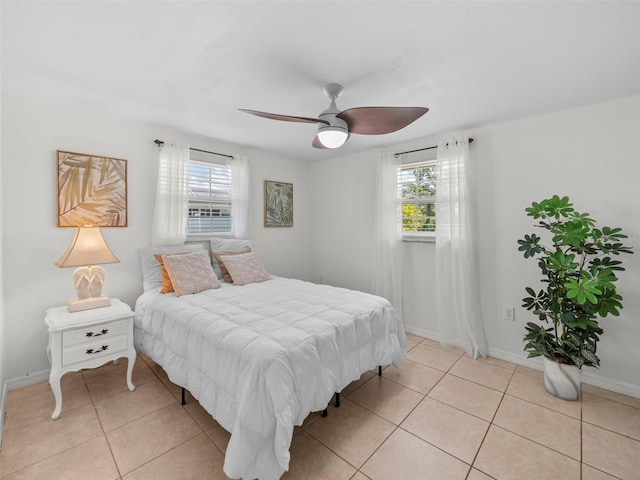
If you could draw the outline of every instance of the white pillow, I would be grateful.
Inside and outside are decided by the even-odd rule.
[[[250,240],[240,239],[214,238],[210,238],[210,249],[212,253],[216,251],[233,251],[240,250],[246,247],[252,248],[252,243]],[[211,262],[218,279],[222,280],[224,277],[222,272],[214,256],[212,254]]]
[[[243,285],[261,282],[272,279],[254,252],[249,253],[236,255],[223,255],[221,258],[229,273],[235,285]]]
[[[143,247],[138,249],[138,251],[141,263],[143,276],[143,289],[145,292],[162,286],[162,271],[161,266],[154,257],[154,254],[171,254],[190,253],[204,248],[201,244],[194,244],[192,245],[158,246],[159,247]]]
[[[222,287],[212,268],[208,252],[201,250],[191,253],[166,255],[162,255],[165,267],[173,285],[175,296],[178,297],[184,295],[198,293],[203,291]]]

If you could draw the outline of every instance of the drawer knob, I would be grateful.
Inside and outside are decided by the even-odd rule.
[[[101,336],[107,334],[109,330],[107,329],[103,329],[99,332],[101,333],[94,334],[94,332],[90,331],[87,332],[85,336],[88,337],[96,337]]]
[[[90,348],[86,350],[85,354],[89,355],[96,354],[106,351],[108,349],[108,345],[103,345],[99,348],[94,350],[93,348]]]

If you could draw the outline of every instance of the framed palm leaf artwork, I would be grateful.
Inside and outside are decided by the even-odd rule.
[[[264,227],[293,227],[293,184],[273,181],[264,181],[265,208],[264,217]]]
[[[74,227],[90,225],[100,227],[127,227],[128,220],[127,209],[127,160],[57,150],[57,227]]]

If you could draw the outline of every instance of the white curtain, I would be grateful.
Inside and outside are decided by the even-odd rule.
[[[384,153],[378,161],[377,168],[376,196],[375,211],[376,215],[374,224],[375,234],[374,293],[389,300],[402,320],[402,310],[402,265],[403,261],[402,248],[401,213],[401,205],[398,200],[397,187],[397,178],[400,161],[393,153]]]
[[[486,356],[486,342],[481,311],[479,288],[479,274],[476,251],[477,237],[472,205],[473,199],[469,177],[469,139],[460,137],[439,142],[437,152],[436,230],[436,259],[437,297],[436,308],[442,343],[462,346],[470,357]]]
[[[232,234],[239,239],[245,239],[247,230],[249,207],[249,185],[250,181],[249,174],[249,161],[247,157],[239,155],[234,155],[232,160],[229,161],[231,177],[232,207]]]
[[[159,165],[155,207],[152,231],[152,245],[156,246],[167,245],[183,244],[186,238],[186,229],[188,213],[188,203],[187,178],[190,155],[189,145],[167,142],[160,148],[159,157]]]

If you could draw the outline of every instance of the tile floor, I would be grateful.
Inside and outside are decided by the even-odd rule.
[[[444,348],[435,342],[409,334],[408,357],[400,372],[388,366],[381,377],[370,371],[343,391],[341,408],[330,408],[327,419],[311,413],[302,427],[296,427],[292,443],[290,469],[283,479],[342,479],[519,480],[560,478],[570,480],[640,479],[640,400],[586,385],[579,402],[565,402],[549,396],[544,389],[541,372],[492,358],[473,361],[456,348]],[[222,468],[229,435],[189,395],[185,407],[179,404],[180,391],[148,357],[139,356],[134,369],[135,393],[127,391],[125,381],[126,361],[63,376],[63,411],[58,421],[49,420],[55,402],[47,381],[9,393],[0,463],[0,479],[27,479],[126,479],[225,479]]]

